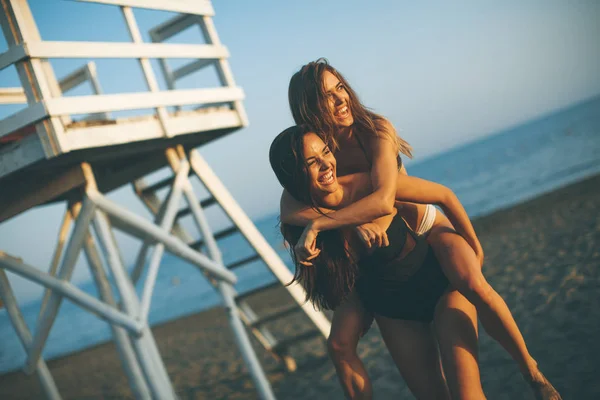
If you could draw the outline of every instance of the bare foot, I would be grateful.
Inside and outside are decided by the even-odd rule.
[[[533,390],[536,400],[562,400],[561,396],[558,392],[542,373],[538,371],[535,377],[531,376],[524,376],[524,378]]]

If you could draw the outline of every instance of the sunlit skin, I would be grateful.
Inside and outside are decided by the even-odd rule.
[[[435,317],[438,336],[442,330],[445,341],[439,343],[434,332],[427,323],[415,321],[405,321],[376,316],[382,336],[398,368],[412,392],[419,398],[451,399],[439,360],[438,345],[443,350],[463,348],[463,355],[446,360],[446,367],[453,370],[462,371],[462,375],[470,377],[471,383],[462,386],[473,398],[482,399],[484,395],[479,384],[479,373],[477,367],[477,348],[476,313],[473,306],[455,291],[451,291],[441,299]],[[304,158],[311,193],[313,198],[319,206],[334,209],[346,206],[368,195],[371,189],[369,175],[365,173],[350,174],[340,177],[335,176],[329,177],[336,168],[336,159],[320,137],[313,133],[309,133],[304,136],[303,144]],[[398,185],[397,197],[401,199],[406,196],[415,201],[444,203],[445,208],[462,224],[469,223],[464,209],[447,194],[448,190],[442,186],[397,173]],[[355,372],[361,370],[362,364],[355,364],[358,358],[350,353],[347,358],[335,366],[349,398],[370,398],[370,383],[365,378],[367,374]],[[447,309],[460,310],[465,317],[462,323],[470,327],[471,335],[464,335],[454,322],[448,322]],[[378,223],[384,232],[391,222],[393,215],[379,219]],[[352,241],[351,249],[354,254],[362,254],[361,250],[356,248],[357,243]],[[415,188],[425,186],[430,192],[423,195]],[[335,313],[332,335],[340,325],[336,323]],[[337,348],[342,353],[345,348]],[[452,371],[445,374],[453,376]],[[342,326],[348,326],[347,320]],[[323,177],[328,177],[325,184]]]
[[[482,321],[486,329],[498,329],[498,324],[513,324],[507,328],[520,336],[512,339],[519,340],[525,345],[510,312],[502,299],[486,281],[480,271],[469,271],[470,277],[466,282],[462,276],[467,269],[457,270],[442,266],[444,272],[455,290],[450,291],[441,301],[436,313],[436,327],[440,341],[440,348],[452,394],[458,398],[485,398],[480,385],[477,363],[477,351],[476,316],[473,305],[482,310]],[[333,173],[336,168],[336,161],[328,147],[315,133],[307,133],[303,139],[303,149],[312,195],[319,206],[334,209],[345,207],[367,196],[372,189],[369,180],[369,175],[364,173],[352,174],[337,178]],[[396,186],[396,200],[428,204],[436,204],[442,208],[455,227],[466,236],[474,234],[471,223],[464,209],[454,194],[446,187],[424,180],[397,173]],[[395,335],[399,329],[406,329],[407,322],[376,316],[387,346],[391,348],[398,345]],[[449,319],[445,307],[460,311],[469,318],[463,328],[457,328],[456,321],[444,325],[444,321]],[[461,246],[468,246],[460,236],[447,231],[438,235],[452,235],[443,240],[454,241],[453,247],[460,250]],[[414,391],[420,393],[427,389],[418,383],[424,381],[425,373],[410,381]],[[403,362],[408,361],[407,357],[396,354],[392,354],[401,371],[407,372]],[[391,216],[380,219],[379,223],[385,232],[391,221]],[[446,347],[452,349],[463,348],[462,355],[449,355]],[[463,263],[472,265],[477,262],[472,251],[470,252],[472,259],[463,259]],[[545,379],[534,364],[540,379],[543,383]],[[462,254],[468,255],[469,252],[462,250]],[[430,364],[429,368],[435,371],[435,367]],[[451,258],[451,254],[445,254],[446,258]],[[411,324],[413,329],[418,325]],[[457,350],[449,350],[451,354]],[[475,333],[469,335],[469,330]]]
[[[325,217],[295,199],[284,190],[281,201],[281,222],[307,227],[295,248],[298,262],[308,266],[320,254],[314,243],[319,232],[342,227],[355,227],[359,237],[367,247],[386,245],[388,241],[382,221],[395,211],[398,176],[407,174],[403,167],[398,171],[396,146],[385,135],[361,134],[363,146],[357,142],[353,115],[349,105],[349,92],[334,74],[326,70],[322,74],[322,90],[328,101],[328,110],[336,124],[335,137],[340,148],[335,154],[338,179],[353,173],[367,173],[370,192],[352,203],[336,207],[330,203],[321,210],[329,214]],[[451,308],[475,306],[487,333],[500,343],[517,363],[524,376],[536,382],[545,382],[544,378],[530,354],[510,311],[502,299],[489,285],[481,273],[484,253],[472,227],[459,226],[455,220],[450,221],[443,213],[438,212],[433,226],[427,238],[452,286],[460,290],[453,292],[440,304]],[[372,389],[365,368],[355,352],[363,327],[366,312],[355,298],[340,305],[334,312],[331,335],[328,340],[329,351],[347,398],[370,398]],[[444,348],[440,342],[441,355],[445,365],[450,365],[446,376],[454,398],[484,398],[480,388],[476,356]],[[416,339],[397,323],[389,323],[385,328],[378,322],[387,345],[397,365],[404,357],[414,362],[417,358],[393,354],[404,342]],[[425,205],[404,204],[400,212],[414,230],[424,214]],[[446,319],[436,325],[440,338],[451,342],[450,331],[466,321]],[[463,338],[469,332],[475,332],[474,338],[476,347],[477,319],[472,312],[469,323],[461,327]],[[381,128],[389,132],[395,132],[389,121],[383,120]],[[480,397],[473,397],[473,393],[481,393]],[[547,399],[560,399],[553,395]],[[417,381],[424,377],[416,377]]]
[[[311,193],[317,195],[322,196],[324,192],[333,194],[338,192],[339,187],[336,174],[336,161],[334,156],[328,145],[324,144],[317,135],[313,133],[309,133],[306,138],[303,150],[305,157],[305,162],[311,187]]]
[[[335,75],[328,71],[325,71],[323,75],[323,82],[324,92],[328,99],[329,109],[335,120],[339,128],[350,128],[354,121],[349,104],[349,95],[344,86]]]

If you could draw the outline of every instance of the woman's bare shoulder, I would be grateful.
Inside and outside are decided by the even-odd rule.
[[[366,172],[360,172],[343,176],[338,178],[338,181],[340,185],[344,186],[345,190],[350,194],[350,198],[355,201],[366,196],[372,192],[372,188],[370,174]]]

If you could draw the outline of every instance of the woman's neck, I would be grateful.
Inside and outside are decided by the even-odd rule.
[[[351,189],[348,185],[341,183],[338,178],[338,188],[335,192],[326,194],[319,201],[321,207],[332,209],[337,209],[342,208],[351,203],[353,199],[350,199]]]
[[[343,143],[344,142],[350,141],[353,137],[353,126],[348,126],[350,127],[342,127],[338,129],[336,135],[338,139],[338,141]]]

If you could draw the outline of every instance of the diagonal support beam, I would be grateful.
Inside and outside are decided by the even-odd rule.
[[[25,350],[27,353],[32,343],[32,337],[22,314],[19,309],[8,278],[4,270],[0,269],[0,298],[5,304],[11,322]],[[37,363],[36,367],[36,371],[38,378],[46,396],[50,400],[60,400],[61,398],[55,383],[44,360],[40,358]]]
[[[160,224],[160,228],[169,233],[175,221],[175,220],[182,193],[182,186],[187,182],[189,169],[189,165],[186,161],[181,167],[177,173],[171,192],[166,201],[166,205],[164,215]],[[161,260],[164,253],[165,247],[164,243],[159,243],[154,247],[146,280],[143,291],[142,301],[140,315],[141,320],[147,320],[151,302],[151,299]]]
[[[66,249],[64,258],[58,273],[58,279],[65,281],[70,280],[72,274],[80,251],[82,247],[84,236],[88,229],[89,224],[93,215],[95,207],[86,197],[83,201],[82,209],[78,217],[69,242]],[[62,295],[54,292],[49,298],[45,312],[40,318],[38,327],[25,367],[25,371],[30,373],[34,370],[55,319],[62,300]]]
[[[162,242],[169,251],[187,261],[198,266],[211,274],[216,278],[227,281],[232,284],[237,283],[237,277],[221,265],[215,262],[204,255],[192,249],[186,244],[179,239],[139,216],[117,205],[96,191],[88,191],[87,195],[95,204],[99,208],[111,216],[111,218],[118,219],[122,223],[128,225],[143,235],[157,242]]]
[[[196,149],[189,152],[189,157],[192,169],[212,196],[217,200],[231,221],[235,223],[244,237],[260,256],[279,281],[284,285],[292,281],[293,275],[241,208]],[[305,302],[305,293],[300,285],[289,285],[286,289],[324,336],[328,338],[332,324],[323,313],[315,310],[310,303]]]
[[[106,257],[107,261],[112,273],[118,290],[122,300],[124,310],[131,315],[138,315],[140,305],[134,288],[127,274],[107,218],[103,211],[97,210],[94,217],[94,228]],[[168,400],[177,398],[149,327],[146,323],[140,337],[132,337],[132,342],[149,386],[154,398]],[[93,191],[88,188],[88,195]]]
[[[52,276],[56,276],[57,269],[67,237],[69,229],[73,220],[73,216],[70,208],[68,204],[63,217],[63,221],[59,231],[57,243],[48,273]],[[41,304],[40,310],[38,316],[38,325],[44,312],[51,294],[51,289],[46,288]],[[79,206],[77,212],[79,211]],[[80,206],[80,203],[77,204]]]
[[[52,289],[52,296],[61,297],[67,297],[76,304],[87,310],[119,325],[124,327],[137,334],[143,329],[143,324],[97,299],[68,282],[58,279],[40,271],[36,268],[20,261],[20,260],[0,252],[0,266],[18,275],[41,284]],[[38,325],[39,326],[34,339],[41,340],[41,336],[40,331],[46,318],[52,317],[52,322],[54,322],[55,314],[48,316],[52,311],[48,308]],[[41,344],[42,348],[45,343],[46,336]]]

